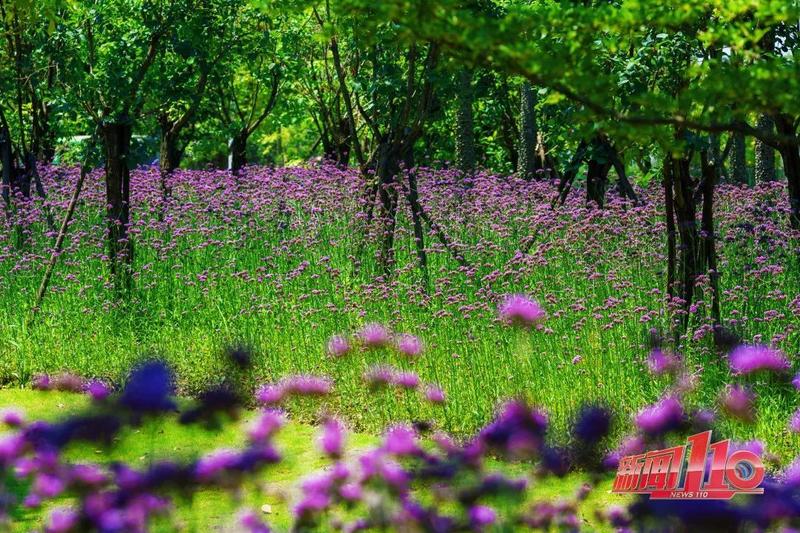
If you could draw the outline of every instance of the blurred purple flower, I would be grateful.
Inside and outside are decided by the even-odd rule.
[[[270,405],[280,403],[283,399],[285,395],[284,387],[280,384],[270,384],[266,385],[262,385],[256,392],[256,398],[259,403],[266,405]]]
[[[244,530],[250,533],[270,533],[270,528],[263,522],[255,511],[251,510],[246,510],[240,513],[238,521]]]
[[[497,516],[496,512],[490,507],[482,505],[475,505],[469,509],[469,519],[472,526],[480,529],[496,522]]]
[[[323,453],[328,456],[335,459],[341,457],[344,447],[344,429],[342,424],[335,418],[329,417],[324,422],[322,428],[322,433],[320,437],[320,447]]]
[[[724,410],[731,416],[745,422],[752,422],[755,416],[754,405],[755,396],[751,391],[744,387],[739,385],[729,385],[722,394],[721,403]]]
[[[668,397],[652,405],[645,408],[638,413],[635,418],[636,425],[644,432],[653,435],[659,435],[678,428],[684,422],[684,411],[680,402],[675,397]]]
[[[418,452],[420,449],[416,441],[416,433],[410,426],[398,425],[390,428],[385,432],[384,441],[382,448],[385,452],[397,455],[412,455]]]
[[[793,415],[790,420],[789,425],[789,430],[795,433],[800,433],[800,409],[798,409]]]
[[[33,377],[32,384],[33,389],[46,391],[51,389],[51,381],[49,376],[45,374],[39,374]]]
[[[347,339],[343,336],[337,335],[333,335],[329,340],[327,346],[327,350],[329,354],[335,357],[341,357],[349,353],[350,349],[351,349],[350,344]]]
[[[432,403],[436,404],[440,404],[446,402],[446,396],[443,390],[436,385],[430,384],[425,388],[425,396],[426,400]]]
[[[394,377],[394,383],[399,386],[403,388],[410,389],[416,389],[419,385],[420,381],[418,376],[412,372],[399,372]]]
[[[542,321],[545,317],[545,313],[543,309],[536,301],[531,299],[524,295],[518,294],[506,296],[499,306],[498,311],[500,318],[505,322],[509,324],[525,327],[530,327]]]
[[[647,362],[649,368],[652,373],[656,375],[664,374],[672,371],[676,369],[678,365],[678,361],[676,357],[670,354],[666,354],[659,348],[654,348],[648,357]]]
[[[10,427],[17,428],[23,425],[24,421],[24,417],[19,411],[11,410],[7,410],[2,412],[1,420],[3,424]]]
[[[391,335],[387,328],[378,323],[369,323],[364,326],[359,334],[359,337],[365,346],[369,348],[378,348],[388,345],[391,341]]]
[[[106,399],[111,393],[111,389],[106,384],[101,381],[97,380],[93,380],[87,384],[85,389],[87,393],[93,400],[97,401],[101,401]]]
[[[68,508],[62,507],[51,510],[45,528],[45,533],[66,533],[75,529],[78,524],[79,516],[75,510]]]
[[[785,357],[780,351],[761,345],[741,345],[734,349],[729,356],[729,362],[731,370],[736,374],[746,375],[761,370],[767,370],[781,372],[788,370],[789,364]]]
[[[400,353],[410,358],[418,357],[422,352],[423,347],[420,339],[414,335],[406,334],[402,334],[397,341],[397,348]]]

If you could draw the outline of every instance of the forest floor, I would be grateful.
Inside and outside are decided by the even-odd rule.
[[[176,499],[176,512],[169,523],[157,523],[153,531],[236,531],[236,512],[243,507],[259,509],[268,504],[270,513],[262,515],[266,522],[280,531],[287,530],[291,523],[293,506],[298,500],[301,480],[325,469],[331,463],[315,447],[317,428],[304,424],[289,422],[278,434],[276,442],[283,458],[280,464],[267,468],[258,481],[246,485],[241,493],[233,494],[219,490],[203,490],[190,501]],[[88,463],[106,465],[116,461],[124,462],[133,467],[145,467],[150,462],[162,458],[190,460],[216,449],[242,446],[244,438],[243,428],[255,415],[247,411],[241,418],[217,431],[181,425],[169,420],[143,423],[141,427],[125,430],[108,449],[90,445],[72,445],[66,452],[67,461],[75,464]],[[90,405],[87,396],[81,394],[10,389],[0,389],[0,411],[11,407],[24,413],[27,419],[53,421],[82,411]],[[531,502],[573,500],[576,492],[587,478],[581,474],[571,474],[563,478],[532,479],[528,496]],[[613,505],[625,505],[630,498],[610,494],[612,478],[604,478],[579,506],[579,517],[590,531],[604,531],[595,514]],[[52,501],[43,509],[24,511],[12,516],[12,530],[21,532],[40,528],[47,511],[54,506],[69,504],[69,499]],[[349,454],[369,449],[378,443],[378,437],[359,433],[348,434]],[[530,464],[503,465],[504,473],[525,476],[533,470]]]

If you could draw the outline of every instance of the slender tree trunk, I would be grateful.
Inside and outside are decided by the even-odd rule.
[[[611,166],[609,162],[602,162],[594,157],[588,161],[587,180],[587,204],[593,203],[600,209],[604,208],[604,203],[608,181],[608,176]]]
[[[787,181],[790,209],[790,223],[792,228],[796,230],[800,230],[800,151],[796,145],[788,144],[782,144],[779,149],[783,163],[783,168]],[[795,131],[792,117],[785,115],[779,115],[775,117],[775,125],[778,133],[788,136],[795,136]]]
[[[380,213],[379,218],[382,222],[383,233],[380,237],[381,247],[379,251],[379,264],[383,272],[387,277],[391,275],[394,265],[394,241],[398,198],[395,181],[399,170],[399,155],[394,144],[389,140],[385,140],[380,145],[376,175],[378,182],[378,192],[380,203]]]
[[[456,116],[455,163],[457,168],[465,175],[473,173],[476,166],[475,141],[473,111],[474,94],[472,84],[472,71],[465,68],[458,73],[458,86]]]
[[[7,129],[3,128],[0,132],[0,164],[2,167],[2,196],[6,208],[11,208],[10,197],[13,176],[15,171],[14,166],[12,145],[10,135]]]
[[[719,285],[719,276],[715,245],[716,237],[713,214],[713,199],[714,191],[718,177],[718,169],[710,159],[704,150],[701,154],[701,163],[703,179],[703,201],[701,227],[702,247],[702,257],[709,275],[712,293],[712,305],[711,312],[715,327],[721,324]]]
[[[429,289],[429,279],[427,265],[427,255],[425,249],[425,235],[422,224],[422,210],[419,202],[417,182],[414,166],[413,155],[413,149],[407,149],[405,161],[405,166],[408,178],[408,189],[406,197],[411,211],[414,234],[415,246],[416,251],[424,286],[426,293]]]
[[[775,150],[761,140],[756,139],[755,144],[755,183],[764,182],[776,181],[775,162]],[[774,132],[774,123],[769,115],[763,114],[758,117],[757,128],[771,132]]]
[[[160,171],[166,175],[170,174],[179,167],[183,154],[178,145],[178,134],[172,131],[172,123],[168,122],[161,125],[160,153],[159,162]]]
[[[536,96],[530,83],[526,81],[521,84],[520,93],[519,160],[517,172],[519,176],[527,180],[530,180],[536,177],[536,172],[540,167],[537,162],[536,153],[537,134],[536,105]]]
[[[106,159],[105,168],[108,232],[108,248],[111,272],[118,290],[130,288],[131,278],[131,266],[133,259],[133,244],[128,234],[128,229],[130,222],[130,180],[129,159],[132,130],[131,124],[127,122],[106,123],[102,129]]]
[[[247,163],[246,154],[249,134],[246,130],[242,130],[235,135],[229,142],[229,158],[228,169],[233,172],[237,173]]]
[[[672,159],[675,214],[680,241],[681,261],[681,286],[684,309],[687,311],[693,303],[696,277],[699,272],[698,265],[698,231],[694,198],[695,186],[690,175],[690,162],[688,158],[682,157],[678,159]],[[688,314],[686,314],[683,321],[684,329],[688,324]]]
[[[671,157],[666,157],[663,167],[663,184],[665,203],[665,211],[667,238],[667,280],[666,287],[668,295],[672,297],[675,295],[675,275],[677,258],[676,247],[676,234],[674,210],[673,185],[673,171]]]
[[[747,172],[746,151],[746,143],[744,133],[734,132],[731,150],[731,173],[732,181],[737,184],[749,184]]]

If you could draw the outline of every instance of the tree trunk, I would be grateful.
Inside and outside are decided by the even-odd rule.
[[[129,158],[132,128],[129,122],[116,122],[104,125],[102,131],[106,154],[105,171],[108,232],[108,247],[111,272],[117,289],[126,289],[130,287],[131,279],[131,266],[133,259],[133,244],[128,234],[130,219],[130,181]]]
[[[746,153],[746,146],[744,134],[735,131],[733,134],[731,153],[731,176],[734,183],[739,184],[749,184],[747,172]]]
[[[422,224],[422,209],[419,201],[416,175],[414,169],[414,156],[413,149],[407,149],[406,156],[404,163],[408,178],[408,189],[406,197],[411,210],[415,244],[415,248],[423,281],[425,291],[428,292],[430,286],[427,265],[427,255],[425,249],[425,236]]]
[[[457,168],[465,175],[473,173],[476,165],[473,107],[474,95],[472,84],[472,71],[465,68],[458,73],[458,86],[456,116],[455,163]]]
[[[537,164],[536,151],[537,136],[536,105],[536,96],[530,83],[526,81],[522,83],[520,90],[520,126],[518,175],[526,180],[530,180],[536,177],[536,171],[541,167]]]
[[[762,141],[757,139],[755,140],[755,183],[764,182],[776,181],[775,162],[775,153],[774,149]],[[757,128],[768,131],[771,133],[774,131],[774,122],[767,114],[763,114],[758,117]]]
[[[10,135],[8,130],[4,128],[0,133],[0,165],[2,165],[2,195],[4,202],[6,208],[10,208],[10,195],[14,171],[13,150]]]
[[[385,276],[390,276],[394,266],[394,236],[395,232],[398,197],[395,180],[400,169],[399,164],[400,155],[395,146],[390,140],[382,140],[380,146],[376,174],[378,181],[378,192],[380,203],[380,211],[379,220],[382,224],[383,234],[380,238],[381,245],[378,262]]]
[[[684,316],[683,323],[684,329],[688,324],[688,311],[694,299],[695,281],[699,272],[698,265],[698,232],[694,199],[695,185],[690,175],[690,162],[688,158],[682,157],[678,159],[672,159],[672,172],[674,193],[673,197],[678,234],[680,238],[681,264],[681,285],[684,310],[687,312]]]
[[[246,154],[249,134],[245,129],[239,132],[230,140],[229,145],[228,170],[236,173],[247,163]]]
[[[673,185],[673,171],[671,158],[667,157],[664,162],[663,169],[663,182],[667,239],[667,282],[666,284],[667,294],[671,297],[675,295],[675,274],[677,258],[676,247],[676,234],[674,210]]]
[[[790,210],[790,223],[792,228],[796,230],[800,230],[800,152],[797,145],[789,144],[782,144],[779,149],[783,163],[783,167],[787,182],[789,196]],[[787,136],[795,136],[794,122],[791,116],[784,115],[778,115],[775,119],[775,125],[779,134]]]
[[[713,199],[714,191],[718,177],[718,169],[710,159],[704,150],[701,154],[701,164],[703,179],[703,201],[701,225],[702,246],[702,257],[709,275],[712,293],[712,304],[711,313],[715,326],[719,326],[721,322],[719,288],[719,276],[715,246],[716,236],[714,228],[713,207]]]
[[[594,203],[600,209],[604,208],[604,203],[608,180],[608,175],[611,167],[610,163],[600,161],[593,157],[588,161],[587,178],[587,204]]]
[[[178,134],[172,131],[172,122],[161,123],[160,155],[159,164],[161,172],[167,175],[172,173],[175,169],[179,167],[183,154],[178,145]]]

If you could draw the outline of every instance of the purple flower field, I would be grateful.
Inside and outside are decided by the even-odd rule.
[[[6,414],[5,424],[16,429],[0,444],[0,462],[30,483],[21,503],[33,507],[67,493],[80,495],[81,506],[52,513],[49,531],[67,531],[125,517],[133,531],[167,510],[174,487],[233,487],[282,459],[270,442],[283,417],[319,424],[321,449],[334,465],[321,477],[307,481],[293,515],[296,528],[331,521],[349,531],[387,524],[436,530],[479,529],[495,524],[574,528],[582,496],[563,507],[524,506],[527,481],[496,476],[483,467],[483,460],[531,461],[544,476],[584,472],[591,487],[625,455],[658,448],[705,428],[741,447],[757,447],[764,456],[771,480],[775,510],[767,512],[746,498],[729,520],[759,525],[797,515],[792,462],[800,448],[797,378],[800,305],[798,257],[787,225],[784,186],[766,183],[750,189],[722,185],[718,191],[718,241],[722,328],[710,319],[710,276],[697,278],[699,296],[688,310],[664,289],[665,227],[656,184],[639,189],[640,206],[612,196],[604,211],[587,208],[579,190],[561,207],[550,206],[556,190],[552,183],[479,173],[466,189],[450,171],[418,169],[419,197],[430,222],[424,232],[427,269],[420,267],[409,213],[399,213],[391,277],[380,269],[380,222],[365,227],[369,208],[358,172],[325,166],[317,168],[248,168],[238,177],[224,171],[176,171],[164,185],[156,168],[141,168],[132,174],[133,283],[128,298],[120,299],[110,283],[104,239],[104,190],[99,170],[90,174],[41,309],[27,320],[55,234],[47,229],[46,212],[63,213],[77,177],[76,169],[45,167],[40,172],[50,194],[46,202],[22,202],[0,231],[0,379],[8,385],[89,393],[99,413],[53,425]],[[80,471],[60,453],[69,443],[108,435],[175,407],[173,395],[196,398],[194,406],[181,407],[180,423],[208,426],[249,406],[262,410],[244,449],[209,452],[189,463],[152,464],[142,472],[99,464]],[[642,500],[629,509],[617,508],[598,518],[612,528],[645,523],[663,512],[694,524],[693,505],[676,510]],[[344,426],[362,432],[386,434],[381,446],[354,459],[345,448]],[[243,514],[240,525],[251,531],[267,531],[257,514]],[[440,511],[428,498],[451,499],[452,513]],[[732,511],[721,503],[712,510],[724,517]],[[366,504],[383,510],[351,514]],[[129,369],[158,355],[160,362]],[[483,504],[490,493],[503,503]]]

